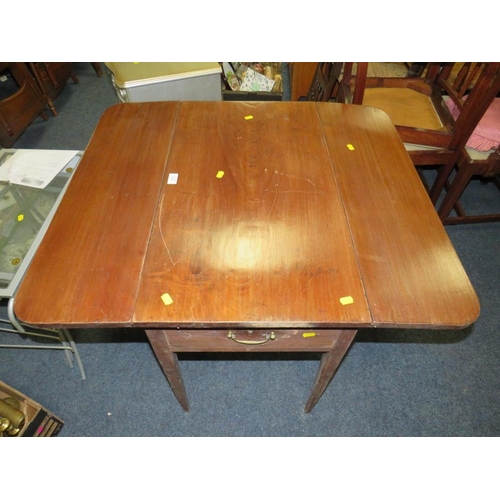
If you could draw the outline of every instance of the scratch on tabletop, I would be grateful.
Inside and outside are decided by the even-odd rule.
[[[159,214],[159,224],[160,234],[164,245],[171,261],[174,266],[176,265],[178,261],[174,261],[172,258],[171,254],[165,240],[162,229],[162,223],[161,219],[163,210],[162,210],[164,198],[165,195],[163,193],[162,198],[160,203]]]

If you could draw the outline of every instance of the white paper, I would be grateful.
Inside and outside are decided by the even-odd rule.
[[[35,188],[44,189],[79,151],[59,150],[19,150],[7,160],[4,164],[0,166],[0,181],[8,182],[21,185]]]
[[[248,68],[240,88],[241,91],[272,91],[275,81],[267,78],[263,75],[255,71],[250,68]]]
[[[178,173],[169,173],[167,181],[167,184],[177,184],[178,178]]]

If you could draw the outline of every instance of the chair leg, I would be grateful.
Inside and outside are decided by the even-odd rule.
[[[93,67],[98,77],[103,77],[103,74],[101,66],[99,62],[92,62],[91,64]]]
[[[53,116],[58,116],[58,113],[56,109],[52,99],[47,96],[46,97],[46,101],[49,108]]]
[[[438,210],[438,214],[442,222],[445,222],[453,208],[462,194],[474,173],[472,169],[461,167],[458,171],[445,197]]]
[[[454,167],[457,162],[459,155],[459,151],[457,151],[442,168],[437,177],[430,191],[430,197],[433,204],[436,205],[438,201],[440,195]]]

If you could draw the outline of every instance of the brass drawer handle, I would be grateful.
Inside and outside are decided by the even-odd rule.
[[[252,345],[264,344],[270,340],[275,340],[276,337],[274,332],[268,333],[266,334],[266,338],[263,340],[254,341],[248,340],[238,340],[234,332],[230,331],[227,336],[228,338],[229,339],[241,344]]]

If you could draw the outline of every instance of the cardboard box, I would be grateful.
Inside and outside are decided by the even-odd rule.
[[[283,92],[267,92],[261,91],[257,92],[245,91],[237,91],[223,90],[222,95],[224,101],[282,101],[283,96]]]
[[[222,93],[222,99],[226,101],[279,101],[283,100],[282,73],[281,63],[221,63],[223,66],[222,78],[225,83]]]
[[[0,398],[3,402],[8,404],[17,411],[21,412],[24,416],[24,421],[18,433],[11,437],[54,437],[59,433],[64,423],[62,420],[36,402],[1,381],[0,382]],[[6,432],[0,432],[0,437],[6,437],[10,435]],[[11,403],[12,399],[16,401],[17,408]],[[0,413],[0,417],[6,416]]]

